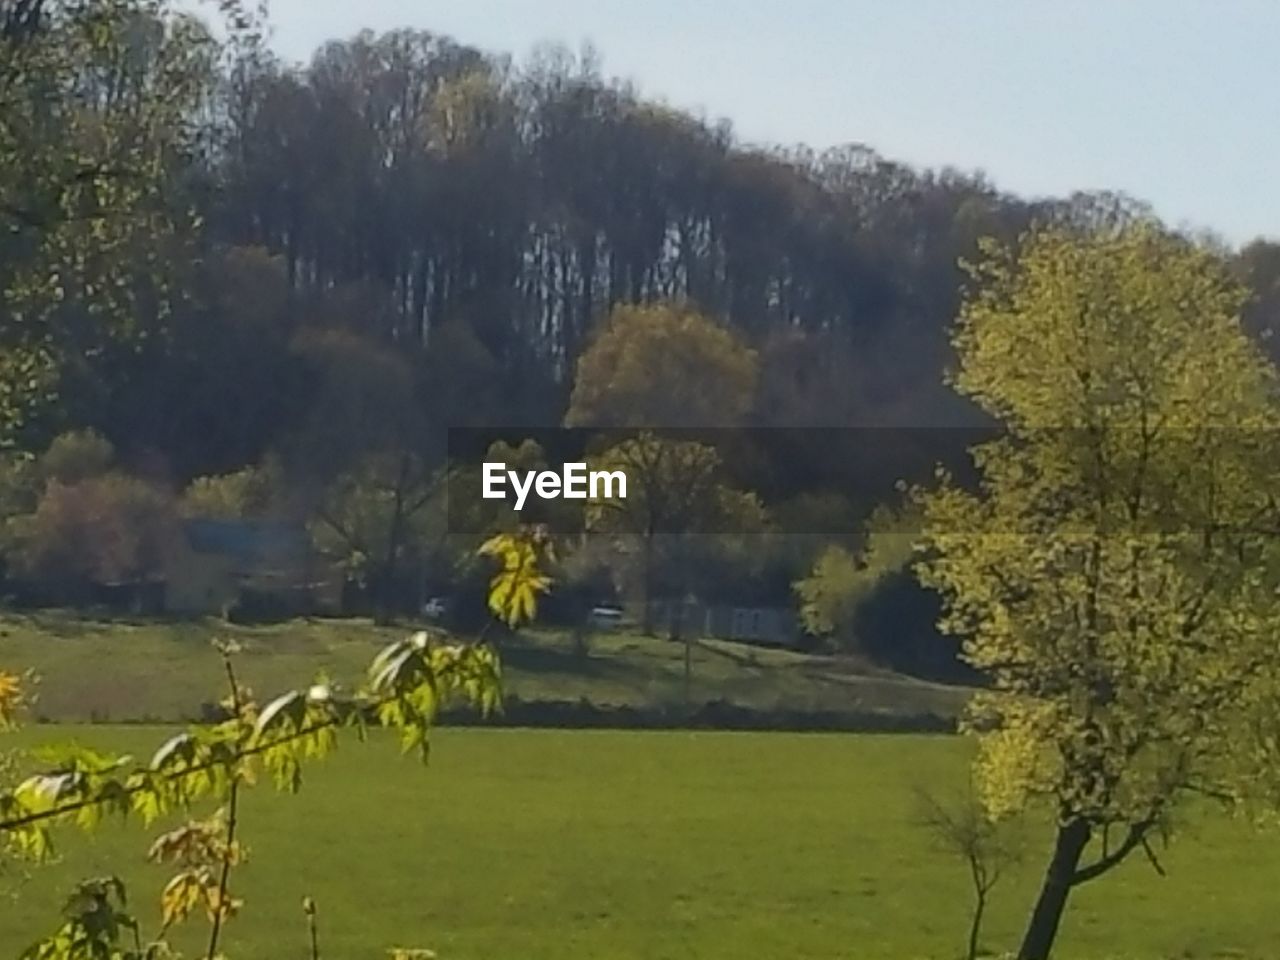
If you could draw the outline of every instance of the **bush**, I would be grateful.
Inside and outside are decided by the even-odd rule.
[[[111,473],[68,485],[56,480],[49,482],[33,514],[13,520],[13,567],[18,576],[61,586],[63,594],[81,598],[92,584],[122,584],[157,579],[163,572],[165,559],[180,534],[171,496],[145,481],[117,473]]]
[[[282,471],[277,461],[269,460],[258,466],[250,466],[228,474],[196,477],[183,492],[180,508],[184,516],[214,519],[238,520],[269,515],[276,505],[283,482]]]
[[[54,439],[47,450],[39,459],[39,472],[47,484],[55,482],[65,485],[74,485],[84,481],[100,477],[110,471],[115,459],[115,450],[110,442],[93,430],[80,430],[63,433]]]
[[[598,704],[584,698],[576,701],[525,701],[513,695],[506,697],[502,713],[487,722],[512,727],[582,729],[667,729],[801,732],[955,733],[956,725],[954,719],[931,713],[895,713],[868,711],[814,711],[750,708],[723,701],[710,701],[688,710],[682,702],[656,707]],[[462,725],[476,722],[479,717],[472,711],[447,711],[447,718],[451,724]]]

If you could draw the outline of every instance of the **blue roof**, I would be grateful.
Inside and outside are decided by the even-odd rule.
[[[230,556],[243,560],[258,560],[270,557],[305,555],[308,549],[308,539],[305,531],[301,526],[289,523],[206,519],[193,519],[183,522],[183,531],[191,548],[194,552]]]

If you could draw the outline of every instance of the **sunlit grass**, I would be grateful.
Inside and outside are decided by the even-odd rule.
[[[226,946],[232,960],[274,960],[305,956],[302,896],[314,896],[319,905],[324,957],[379,958],[391,944],[430,946],[445,960],[739,960],[743,958],[952,958],[959,954],[969,904],[962,866],[938,854],[916,822],[916,785],[955,786],[962,778],[967,745],[958,737],[442,730],[428,769],[398,756],[390,741],[345,745],[329,764],[311,771],[299,797],[276,796],[259,787],[247,802],[242,826],[253,857],[234,882],[248,903]],[[1205,820],[1162,857],[1170,876],[1160,880],[1141,859],[1080,892],[1069,909],[1060,958],[1274,957],[1280,918],[1272,905],[1280,876],[1280,837],[1255,834],[1244,825]],[[146,838],[140,828],[108,829],[92,841],[68,840],[61,863],[38,871],[14,905],[0,906],[0,956],[10,956],[55,919],[57,896],[77,877],[120,869],[129,880],[140,914],[152,920],[162,872],[141,863]],[[1028,864],[997,889],[986,943],[1010,950],[1028,909],[1044,851],[1036,848]],[[20,743],[70,736],[120,749],[144,751],[163,735],[152,729],[41,727],[20,734]]]

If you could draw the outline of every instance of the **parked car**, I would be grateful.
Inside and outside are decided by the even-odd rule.
[[[433,621],[441,619],[448,614],[449,606],[448,598],[440,597],[432,597],[425,602],[422,607],[422,614],[425,618]]]
[[[617,606],[605,605],[599,605],[592,608],[588,618],[590,624],[593,628],[601,630],[611,630],[616,629],[621,625],[623,617],[623,610]]]

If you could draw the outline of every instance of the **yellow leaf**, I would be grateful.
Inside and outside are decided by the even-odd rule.
[[[0,729],[8,728],[16,722],[17,715],[24,702],[23,687],[19,676],[10,672],[0,671]]]

